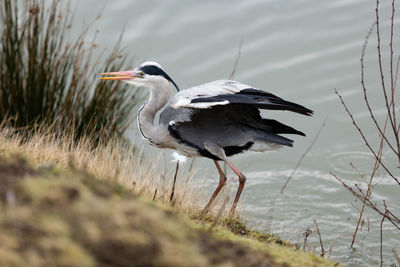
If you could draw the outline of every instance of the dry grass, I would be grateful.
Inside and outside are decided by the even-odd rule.
[[[304,266],[308,264],[315,266],[334,266],[334,263],[302,251],[274,236],[249,230],[240,220],[223,215],[218,218],[201,214],[199,206],[204,203],[202,190],[193,191],[188,183],[193,173],[185,174],[185,182],[176,183],[174,207],[169,206],[170,186],[161,187],[163,174],[159,165],[162,159],[153,159],[152,163],[142,159],[141,154],[128,147],[112,142],[93,148],[89,140],[83,138],[77,144],[71,136],[57,136],[48,130],[39,129],[27,140],[12,129],[0,126],[0,173],[6,192],[0,192],[0,239],[8,242],[0,244],[0,261],[2,266],[24,266],[26,260],[33,266],[44,266],[50,262],[67,266],[106,266],[111,263],[116,266],[124,266],[140,259],[145,264],[155,262],[163,266],[213,266],[225,263],[229,266],[242,266],[246,263],[255,266]],[[156,201],[152,201],[156,187],[158,191]],[[18,157],[25,157],[28,163]],[[172,180],[173,170],[169,174]],[[23,230],[25,235],[18,235]]]
[[[194,227],[191,222],[166,205],[156,205],[137,196],[122,186],[99,180],[80,170],[59,171],[42,168],[33,169],[25,160],[17,157],[6,158],[0,157],[0,175],[2,183],[0,194],[0,266],[154,266],[243,266],[248,264],[252,266],[281,266],[274,263],[266,250],[252,249],[238,242],[217,238],[211,233],[198,226]],[[308,256],[305,261],[322,262],[322,258],[316,261]]]
[[[119,183],[130,189],[135,193],[150,199],[154,198],[161,202],[169,202],[173,172],[173,170],[162,170],[159,163],[162,162],[161,155],[151,160],[145,158],[137,147],[126,143],[120,144],[115,140],[93,147],[90,138],[81,138],[77,143],[70,133],[60,137],[44,127],[39,127],[26,141],[25,136],[8,127],[3,127],[0,131],[0,155],[6,158],[15,154],[22,155],[31,164],[35,167],[46,167],[64,170],[71,168],[84,170],[96,177]],[[180,211],[195,217],[200,214],[200,204],[205,202],[204,198],[205,194],[203,190],[195,190],[188,185],[197,170],[192,171],[184,173],[184,177],[180,177],[183,181],[176,185],[173,205]]]

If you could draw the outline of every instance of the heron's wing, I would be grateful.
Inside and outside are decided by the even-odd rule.
[[[223,150],[227,156],[236,154],[248,149],[258,151],[270,150],[282,145],[292,146],[292,140],[278,134],[284,133],[303,135],[305,134],[291,127],[274,120],[262,118],[260,114],[259,108],[265,109],[288,110],[311,116],[312,111],[300,105],[286,101],[272,94],[235,81],[219,80],[181,91],[172,98],[169,104],[160,115],[160,122],[179,143],[194,148],[202,155],[214,159],[221,159],[220,155],[215,154],[212,148],[218,147]]]
[[[180,136],[178,139],[191,140],[195,143],[201,144],[205,139],[216,140],[220,140],[219,143],[228,146],[232,146],[236,143],[241,143],[250,136],[279,144],[291,146],[293,141],[277,134],[295,134],[305,136],[305,134],[291,127],[274,120],[261,117],[260,112],[256,107],[242,104],[230,104],[228,105],[219,105],[211,107],[207,109],[179,108],[166,107],[160,115],[160,123],[166,126],[174,137]]]
[[[263,109],[282,110],[287,110],[306,115],[310,115],[314,112],[298,104],[287,101],[269,92],[257,89],[245,84],[229,80],[218,80],[184,90],[177,94],[171,99],[170,106],[174,108],[183,108],[206,109],[213,106],[233,104],[241,104],[254,106],[254,107]]]
[[[274,149],[282,145],[288,146],[292,146],[293,141],[278,134],[285,133],[304,135],[303,133],[296,130],[277,121],[262,118],[258,109],[251,106],[240,104],[230,104],[228,105],[219,105],[206,109],[181,108],[175,109],[171,107],[167,107],[160,115],[160,123],[164,124],[168,129],[170,135],[176,139],[179,143],[193,148],[197,150],[200,155],[214,159],[221,159],[220,155],[214,153],[210,148],[218,147],[224,151],[227,156],[233,155],[249,149],[259,151]]]

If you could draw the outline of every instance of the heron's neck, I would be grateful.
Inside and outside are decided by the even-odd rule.
[[[169,82],[168,85],[161,88],[154,86],[150,87],[150,94],[149,98],[142,107],[139,111],[138,115],[138,119],[139,129],[143,137],[144,138],[151,143],[156,144],[161,144],[163,140],[164,134],[162,130],[158,121],[155,122],[156,115],[158,111],[162,109],[168,101],[171,93],[171,88]]]

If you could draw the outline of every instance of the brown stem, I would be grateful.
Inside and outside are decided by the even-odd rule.
[[[172,189],[170,197],[170,202],[174,201],[173,200],[175,189],[176,181],[179,168],[179,160],[177,163],[174,177]]]
[[[243,40],[240,40],[237,56],[236,56],[233,68],[231,74],[230,73],[229,79],[233,79],[236,72],[239,61],[241,54],[241,49]]]
[[[382,252],[383,248],[382,250],[383,236],[383,223],[385,219],[387,214],[387,209],[383,217],[382,218],[380,225],[380,266],[383,266],[383,254]]]
[[[318,225],[316,220],[314,220],[314,222],[318,236],[319,236],[319,240],[321,249],[320,256],[323,257],[324,257],[325,251],[323,245],[322,239]]]
[[[350,117],[354,125],[360,134],[364,141],[366,145],[374,156],[375,158],[390,176],[392,179],[396,181],[399,186],[400,186],[400,182],[390,171],[385,165],[372,148],[369,143],[361,129],[356,122],[352,114],[345,103],[342,97],[337,91],[335,88],[335,92],[339,97],[343,106]],[[390,119],[390,115],[388,115],[389,117]]]
[[[307,228],[305,233],[304,234],[305,236],[303,244],[303,250],[304,252],[307,244],[307,242],[308,236],[312,233],[310,229],[308,228]]]
[[[368,41],[372,33],[374,26],[378,23],[374,22],[372,26],[370,28],[365,38],[364,44],[362,50],[360,62],[361,62],[361,84],[362,86],[365,103],[368,109],[370,116],[372,119],[377,129],[388,145],[396,155],[398,157],[400,157],[400,153],[399,155],[400,150],[398,149],[396,150],[384,134],[374,114],[370,105],[366,87],[365,82],[365,73],[364,68],[365,70],[364,64],[365,54]]]
[[[400,256],[399,256],[394,248],[392,248],[392,251],[395,257],[399,264],[400,264]]]
[[[392,0],[392,6],[391,27],[390,48],[390,63],[391,83],[391,102],[390,104],[392,108],[393,122],[393,129],[396,141],[397,147],[397,151],[400,152],[400,148],[399,135],[398,129],[396,127],[397,123],[396,122],[395,101],[394,102],[395,94],[395,89],[393,75],[393,37],[394,19],[394,15],[395,9],[394,4],[394,0]],[[400,163],[400,156],[398,156],[399,161]]]
[[[347,189],[356,197],[361,200],[365,199],[366,198],[364,193],[357,193],[353,188],[348,185],[341,179],[333,173],[331,172],[329,173],[336,179]],[[392,223],[399,231],[400,229],[400,220],[396,216],[392,216],[390,211],[388,211],[386,217],[386,219]],[[377,203],[372,202],[368,197],[366,201],[367,205],[368,206],[382,216],[385,216],[386,210],[385,211],[385,212],[381,211],[375,204]]]
[[[392,128],[396,133],[396,126],[394,123],[392,116],[387,94],[384,78],[383,70],[382,65],[381,46],[380,32],[379,23],[379,0],[377,0],[376,3],[376,15],[377,35],[377,40],[378,44],[377,46],[379,67],[381,79],[382,89],[387,110]],[[396,137],[397,142],[398,141],[398,137]]]
[[[305,157],[311,149],[315,143],[319,136],[323,128],[325,127],[326,123],[328,117],[326,116],[321,126],[317,132],[317,133],[312,141],[310,145],[306,150],[301,156],[295,167],[292,172],[287,179],[285,183],[281,189],[280,193],[283,194],[283,192],[287,186],[292,177],[302,162]]]
[[[379,166],[379,162],[376,160],[375,161],[372,173],[369,180],[368,185],[367,191],[363,200],[363,202],[362,206],[358,220],[355,231],[353,235],[352,240],[350,247],[350,248],[354,248],[353,247],[358,230],[359,226],[361,222],[363,213],[365,208],[367,199],[369,196],[371,192],[371,186],[373,178]],[[378,156],[380,157],[382,156],[383,146],[383,136],[381,135],[379,151],[378,152]],[[388,117],[387,116],[384,128],[384,132],[385,134],[386,126],[388,121]]]

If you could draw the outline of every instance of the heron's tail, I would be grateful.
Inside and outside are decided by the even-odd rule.
[[[264,130],[277,134],[294,134],[304,136],[306,135],[302,132],[295,129],[294,128],[279,122],[279,121],[274,120],[270,119],[265,119],[263,118],[261,122],[264,127],[260,130]]]

